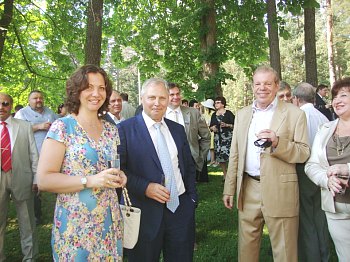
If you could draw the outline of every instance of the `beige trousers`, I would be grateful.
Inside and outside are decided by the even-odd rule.
[[[239,211],[239,240],[238,261],[243,262],[258,262],[259,258],[261,241],[264,226],[266,222],[269,233],[273,254],[273,258],[275,262],[296,262],[298,258],[297,246],[299,217],[269,217],[263,214],[262,210],[260,182],[246,176],[243,182],[243,211]]]

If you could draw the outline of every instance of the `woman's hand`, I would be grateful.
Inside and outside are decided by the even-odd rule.
[[[330,192],[332,193],[333,197],[338,193],[340,192],[338,191],[342,188],[341,183],[341,181],[334,175],[332,175],[328,177],[328,180],[327,185]]]
[[[335,196],[335,193],[339,193],[341,189],[345,187],[349,187],[348,183],[349,179],[349,168],[347,164],[336,164],[331,166],[327,169],[327,173],[328,180],[327,185],[333,196]]]
[[[344,176],[349,176],[349,168],[347,164],[337,164],[330,166],[327,170],[327,177],[339,175]]]
[[[218,130],[216,126],[214,125],[215,126],[211,126],[210,129],[212,131],[215,133],[219,131]]]
[[[87,187],[91,188],[98,187],[119,188],[126,185],[127,179],[126,175],[125,174],[122,170],[114,168],[109,168],[93,176],[89,176],[87,177],[88,181],[87,183]]]

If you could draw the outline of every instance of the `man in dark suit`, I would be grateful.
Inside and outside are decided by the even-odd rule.
[[[317,87],[316,91],[315,100],[315,108],[319,110],[322,114],[326,116],[329,121],[331,121],[333,120],[331,108],[331,105],[326,103],[326,101],[324,100],[327,95],[329,91],[328,87],[325,85],[321,84]]]
[[[194,216],[197,197],[195,187],[195,166],[183,126],[164,118],[169,98],[166,81],[154,78],[146,81],[143,85],[141,93],[143,108],[143,112],[135,117],[125,120],[118,125],[121,144],[119,150],[121,161],[121,168],[128,176],[127,188],[133,205],[138,207],[142,210],[140,228],[138,241],[135,247],[128,252],[128,262],[149,261],[159,261],[161,250],[165,261],[177,261],[188,262],[193,260],[193,255],[195,224]],[[176,190],[169,190],[168,185],[169,178],[162,161],[162,155],[160,155],[159,129],[165,139],[171,161],[172,180],[176,183]],[[171,211],[169,205],[177,197],[179,202],[177,207]],[[176,196],[172,195],[176,191]]]
[[[0,166],[1,166],[0,177],[0,261],[5,261],[4,246],[5,231],[7,218],[8,205],[11,197],[16,209],[20,231],[21,244],[23,257],[23,261],[34,261],[35,257],[38,252],[35,236],[34,198],[33,190],[37,190],[35,178],[38,160],[38,154],[32,128],[29,122],[13,118],[11,112],[13,101],[12,97],[4,93],[0,93],[0,132],[1,136],[0,143],[1,151]],[[6,152],[9,153],[6,157]]]

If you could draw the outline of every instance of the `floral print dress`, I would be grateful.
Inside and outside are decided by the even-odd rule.
[[[53,259],[56,261],[122,261],[122,254],[123,246],[122,242],[123,232],[123,227],[122,216],[119,207],[117,194],[115,189],[105,188],[88,188],[74,193],[62,193],[58,194],[55,209],[51,243],[53,252]],[[87,134],[74,118],[70,115],[54,122],[47,135],[47,138],[51,138],[64,144],[66,148],[65,154],[61,169],[61,172],[69,176],[89,176],[94,175],[107,168],[107,156],[112,155],[117,153],[117,146],[120,142],[118,132],[116,127],[108,122],[103,120],[103,129],[102,134],[98,142],[89,138]]]

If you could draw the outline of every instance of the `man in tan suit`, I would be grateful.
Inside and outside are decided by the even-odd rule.
[[[223,193],[224,205],[231,210],[233,206],[233,196],[236,192],[237,206],[239,210],[239,241],[238,260],[252,262],[259,261],[259,255],[262,231],[265,223],[268,229],[273,252],[274,261],[297,261],[297,249],[299,210],[298,179],[295,168],[295,163],[303,163],[309,157],[310,149],[308,143],[307,127],[305,113],[293,105],[278,100],[276,96],[279,86],[278,74],[272,68],[264,66],[258,68],[253,75],[253,92],[256,99],[253,104],[238,111],[235,121],[235,126],[230,154],[228,170]]]
[[[8,205],[11,197],[16,209],[20,231],[22,252],[24,256],[23,261],[34,261],[37,251],[35,235],[34,200],[33,190],[37,189],[35,178],[38,160],[38,154],[36,144],[34,138],[32,127],[29,122],[13,118],[11,112],[13,102],[12,97],[4,93],[0,93],[0,133],[2,134],[0,143],[2,151],[7,150],[12,151],[8,159],[2,152],[0,160],[1,171],[0,176],[0,261],[5,261],[4,248],[4,241],[7,218]],[[6,135],[2,132],[5,127],[8,131],[8,135],[10,144],[6,143]],[[10,163],[5,166],[4,163]]]
[[[205,120],[200,114],[199,110],[181,105],[182,98],[180,89],[177,84],[173,83],[168,83],[169,97],[169,101],[168,106],[165,117],[178,123],[184,126],[187,137],[190,147],[192,156],[196,164],[196,176],[198,180],[200,177],[200,172],[203,170],[204,160],[208,153],[210,146],[210,132]],[[200,181],[203,182],[208,182],[206,181]]]

